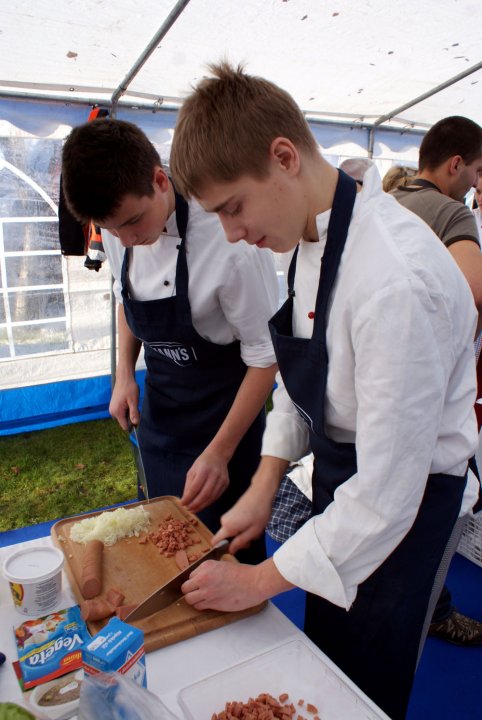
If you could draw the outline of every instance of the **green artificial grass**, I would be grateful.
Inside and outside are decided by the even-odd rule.
[[[55,428],[12,436],[0,437],[0,531],[5,531],[72,515],[137,498],[137,479],[134,458],[128,436],[112,418],[63,426]]]

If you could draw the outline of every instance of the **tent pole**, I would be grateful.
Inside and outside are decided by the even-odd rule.
[[[371,127],[369,131],[368,142],[368,149],[367,147],[368,154],[368,158],[372,159],[373,157],[374,146],[375,132],[375,128]]]
[[[114,92],[111,98],[112,105],[111,108],[111,116],[115,117],[119,99],[126,91],[129,85],[151,55],[158,46],[158,44],[163,38],[178,18],[188,4],[190,0],[179,0],[169,14],[164,22],[143,52],[132,67]]]
[[[110,300],[111,322],[111,344],[110,353],[111,375],[111,389],[114,389],[116,378],[116,339],[117,331],[116,308],[116,298],[113,290],[114,278],[111,274]]]
[[[417,104],[454,84],[460,80],[476,72],[482,68],[482,62],[480,62],[463,72],[446,81],[427,92],[408,102],[392,111],[391,112],[379,117],[373,124],[373,129],[407,109],[412,107]]]
[[[374,121],[369,131],[368,157],[372,159],[374,150],[375,134],[376,128],[385,122],[397,116],[402,112],[408,109],[454,84],[460,80],[476,72],[482,68],[482,61],[475,65],[423,94],[388,113],[380,117]]]

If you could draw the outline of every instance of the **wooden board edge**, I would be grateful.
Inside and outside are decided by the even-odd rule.
[[[70,587],[75,598],[76,602],[79,606],[83,599],[83,597],[72,570],[64,549],[62,546],[63,544],[60,535],[55,528],[58,523],[51,527],[51,537],[54,545],[61,550],[65,558],[63,569],[69,581]]]
[[[148,637],[145,637],[145,652],[147,653],[208,632],[223,627],[227,625],[251,616],[260,612],[268,605],[268,601],[265,601],[260,604],[242,611],[233,612],[207,611],[203,611],[204,615],[192,619],[181,628],[176,625],[156,631],[151,631]]]

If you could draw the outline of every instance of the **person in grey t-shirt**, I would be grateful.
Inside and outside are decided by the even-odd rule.
[[[476,338],[482,327],[482,254],[480,250],[478,230],[472,212],[462,201],[469,189],[476,186],[482,171],[482,128],[474,122],[461,116],[452,116],[441,120],[432,127],[425,136],[420,147],[418,173],[408,185],[398,187],[390,192],[400,203],[423,219],[444,243],[464,274],[471,288],[479,315]],[[429,634],[459,645],[467,646],[482,645],[482,623],[458,612],[453,606],[450,591],[444,586],[432,617]]]

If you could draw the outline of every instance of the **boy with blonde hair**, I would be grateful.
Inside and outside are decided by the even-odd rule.
[[[475,374],[472,342],[476,319],[472,298],[464,279],[430,228],[383,193],[375,167],[366,171],[363,188],[323,159],[300,109],[283,89],[224,64],[210,68],[214,76],[203,80],[186,100],[179,115],[170,157],[174,180],[184,194],[195,196],[206,211],[218,213],[228,240],[284,252],[295,250],[288,277],[289,298],[269,323],[281,375],[263,440],[262,460],[247,492],[221,519],[221,528],[212,541],[232,536],[232,552],[264,532],[278,485],[288,466],[311,450],[314,454],[313,516],[269,559],[256,566],[206,561],[183,586],[187,602],[198,608],[243,609],[296,585],[308,591],[305,631],[392,719],[405,717],[430,597],[437,570],[458,516],[474,504],[477,488],[467,485],[467,464],[478,443],[474,414]]]

